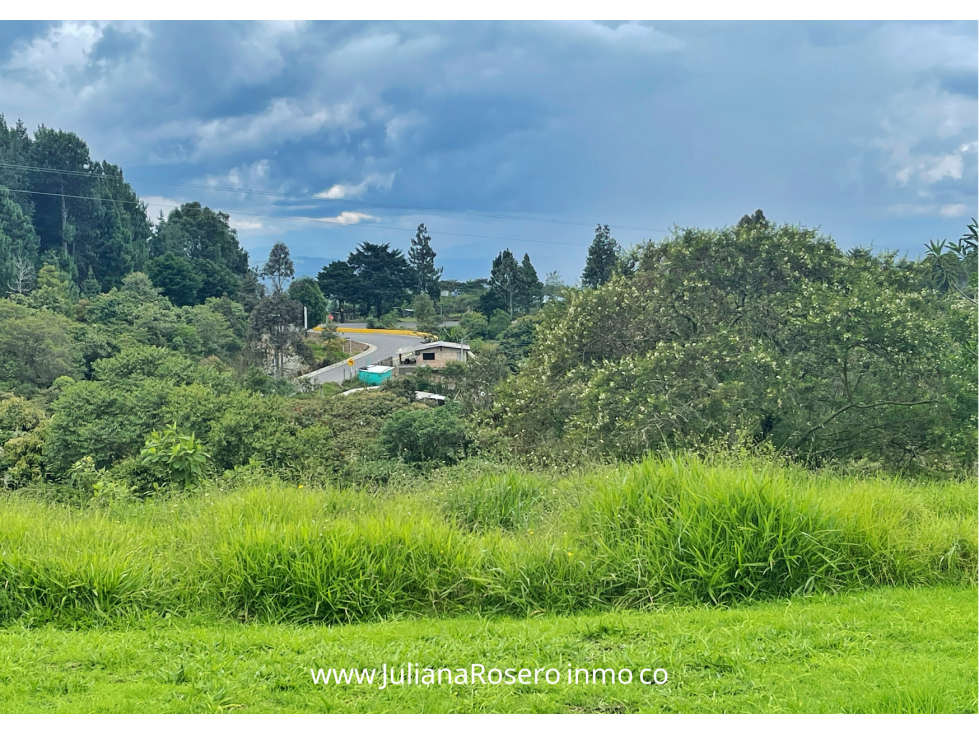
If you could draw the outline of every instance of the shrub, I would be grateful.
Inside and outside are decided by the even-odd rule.
[[[465,426],[452,409],[447,406],[423,410],[406,410],[395,413],[382,429],[381,440],[385,448],[392,457],[400,458],[409,463],[433,463],[452,464],[464,457],[468,442]]]
[[[152,470],[168,484],[175,485],[185,490],[200,487],[204,479],[210,456],[193,434],[189,435],[178,433],[176,424],[171,424],[163,432],[153,431],[146,440],[145,445],[140,454],[140,461],[142,465]]]

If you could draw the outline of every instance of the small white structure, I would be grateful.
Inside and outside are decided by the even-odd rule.
[[[420,366],[425,365],[437,370],[443,367],[450,362],[458,361],[465,363],[472,350],[469,346],[464,344],[444,341],[437,341],[399,350],[397,357],[399,366]]]

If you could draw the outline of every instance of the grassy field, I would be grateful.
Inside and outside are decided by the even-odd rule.
[[[154,615],[161,617],[203,613],[234,621],[351,623],[405,616],[572,614],[595,610],[656,608],[665,604],[719,604],[884,586],[975,585],[977,557],[977,500],[974,482],[907,483],[892,479],[855,480],[768,465],[708,466],[693,459],[649,461],[560,477],[517,472],[448,472],[380,493],[287,485],[275,479],[247,477],[212,486],[197,497],[73,509],[10,496],[0,501],[0,623],[80,625]]]
[[[566,473],[535,473],[466,464],[372,490],[285,483],[252,468],[210,484],[196,495],[141,501],[106,499],[76,506],[11,493],[0,499],[0,711],[553,711],[580,712],[683,711],[977,711],[977,496],[974,482],[917,482],[820,474],[758,461],[706,463],[687,456]],[[372,668],[388,666],[536,668],[560,670],[561,682],[424,686],[315,685],[309,668]],[[664,668],[670,677],[666,685],[566,683],[568,665],[582,670]]]
[[[751,604],[732,608],[668,608],[652,612],[614,612],[563,617],[546,615],[529,619],[422,619],[336,626],[243,624],[185,619],[157,620],[76,631],[12,626],[0,631],[0,712],[819,712],[977,712],[977,599],[975,589],[937,587],[925,589],[888,589]],[[492,667],[615,668],[664,668],[670,677],[665,685],[613,684],[556,684],[400,686],[313,684],[309,668],[368,668],[385,664],[459,668],[477,663]]]

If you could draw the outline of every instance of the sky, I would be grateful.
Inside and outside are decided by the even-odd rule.
[[[314,273],[330,260],[345,258],[360,241],[387,242],[405,251],[419,222],[427,226],[447,278],[487,277],[492,258],[504,248],[530,257],[541,277],[556,269],[569,284],[579,278],[596,223],[608,223],[621,246],[664,237],[672,227],[722,227],[761,207],[770,220],[818,227],[845,249],[865,245],[919,257],[929,239],[958,239],[977,210],[977,29],[976,22],[402,22],[326,23],[68,22],[0,22],[0,111],[7,120],[74,131],[87,140],[93,157],[120,165],[155,219],[158,212],[191,200],[228,212],[253,263],[262,261],[275,241],[287,243],[301,272]]]

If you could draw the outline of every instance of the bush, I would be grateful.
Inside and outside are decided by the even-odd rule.
[[[431,463],[452,464],[463,458],[468,444],[465,426],[449,406],[419,410],[407,410],[396,412],[384,426],[381,435],[382,444],[391,456],[414,464]]]
[[[202,485],[210,457],[193,434],[188,435],[179,433],[175,424],[169,426],[162,432],[153,431],[147,439],[144,447],[140,454],[140,463],[154,472],[168,484],[173,485],[185,490],[198,488]]]
[[[36,311],[0,298],[0,390],[5,386],[11,389],[30,391],[49,387],[58,377],[63,375],[80,376],[82,364],[81,353],[71,337],[71,322],[61,315],[45,311]]]

